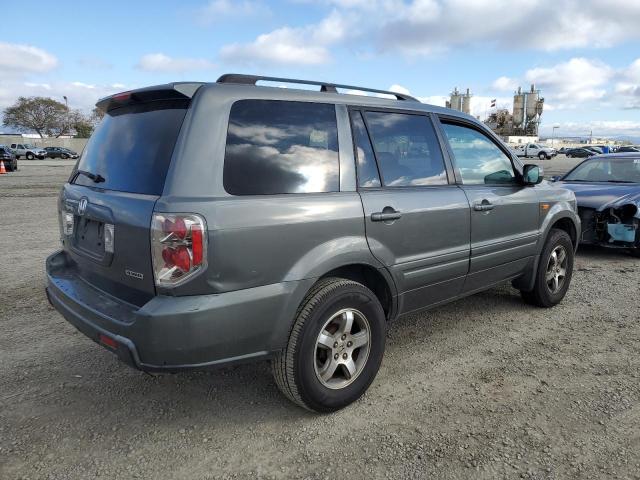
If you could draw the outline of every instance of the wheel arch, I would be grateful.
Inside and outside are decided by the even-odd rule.
[[[512,281],[512,285],[516,288],[523,291],[529,291],[533,288],[541,254],[548,237],[554,228],[560,229],[568,233],[574,248],[574,252],[577,250],[579,242],[580,221],[567,202],[562,202],[559,204],[554,205],[541,226],[541,232],[538,243],[537,254],[532,260],[529,265],[520,277]]]
[[[552,229],[557,229],[564,230],[570,237],[574,248],[576,248],[578,244],[578,234],[576,226],[574,222],[568,217],[561,217],[556,220],[550,225],[547,236]]]
[[[395,286],[390,274],[383,268],[376,268],[368,264],[362,263],[355,263],[341,266],[333,269],[327,272],[318,279],[318,281],[330,277],[339,277],[355,281],[362,284],[371,290],[376,296],[380,302],[385,313],[387,320],[394,319],[397,309],[397,296]]]

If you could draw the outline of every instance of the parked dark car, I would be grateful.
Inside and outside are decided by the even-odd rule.
[[[597,146],[591,146],[593,145],[582,147],[594,153],[595,154],[604,154],[603,149]]]
[[[556,153],[561,154],[566,154],[569,150],[573,149],[570,147],[562,147],[556,151],[558,152]]]
[[[595,154],[596,153],[591,150],[584,148],[580,147],[582,148],[574,148],[569,150],[564,154],[569,158],[586,158],[595,155]]]
[[[616,151],[616,153],[640,153],[640,148],[633,146],[620,146]]]
[[[580,224],[573,192],[544,181],[540,166],[522,164],[490,129],[473,117],[453,110],[423,104],[408,95],[342,85],[232,74],[222,76],[217,83],[173,83],[117,94],[97,102],[105,113],[59,197],[62,250],[46,259],[48,299],[71,324],[129,364],[144,371],[163,372],[207,368],[250,360],[271,359],[276,384],[289,399],[310,410],[328,412],[342,408],[360,397],[372,382],[382,362],[388,324],[397,317],[452,301],[509,280],[533,306],[552,307],[563,299],[570,283]],[[320,91],[275,88],[255,85],[264,80],[317,85]],[[363,90],[395,96],[391,99],[337,93],[339,89]]]
[[[18,166],[17,157],[9,147],[4,145],[0,145],[0,160],[4,163],[6,171],[18,171]]]
[[[612,248],[620,248],[629,249],[635,256],[640,256],[640,153],[618,153],[595,156],[584,161],[558,180],[559,184],[574,191],[577,199],[579,212],[582,222],[581,242]]]
[[[78,158],[78,154],[72,150],[62,147],[45,147],[44,149],[47,153],[47,157],[52,158],[57,158],[66,159],[70,158],[74,159]]]

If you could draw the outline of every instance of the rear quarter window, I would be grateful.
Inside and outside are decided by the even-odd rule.
[[[334,192],[339,190],[339,172],[338,139],[335,106],[331,104],[267,100],[242,100],[233,104],[231,109],[227,137],[223,176],[225,190],[232,195],[256,195]]]

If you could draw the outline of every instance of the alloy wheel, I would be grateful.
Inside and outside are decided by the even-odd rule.
[[[546,283],[549,290],[553,295],[562,289],[566,277],[568,257],[564,246],[558,245],[553,250],[549,258],[546,271],[545,278]]]
[[[340,389],[349,385],[358,377],[365,367],[369,355],[371,340],[371,330],[368,319],[360,312],[354,309],[343,309],[332,315],[322,328],[317,338],[314,353],[314,367],[317,378],[325,387],[333,389]]]

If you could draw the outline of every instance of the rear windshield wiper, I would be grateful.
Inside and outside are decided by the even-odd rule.
[[[76,174],[76,178],[79,175],[83,175],[94,181],[96,183],[100,183],[105,181],[105,178],[103,177],[99,174],[95,174],[91,172],[83,170],[77,170]]]

